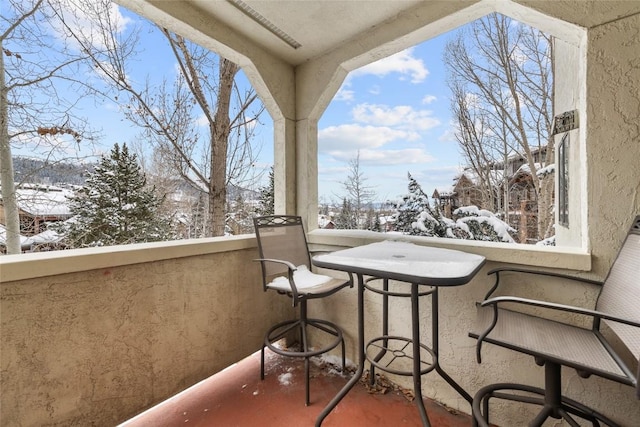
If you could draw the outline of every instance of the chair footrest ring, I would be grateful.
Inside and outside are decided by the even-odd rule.
[[[325,320],[309,318],[305,322],[298,320],[292,320],[279,323],[270,328],[266,333],[264,344],[272,351],[280,355],[291,357],[313,357],[327,352],[337,347],[343,340],[343,332],[336,324]],[[305,351],[296,351],[280,348],[274,345],[277,341],[281,340],[284,336],[299,330],[305,326],[314,328],[334,337],[334,340],[320,348],[316,348]]]
[[[478,390],[473,399],[472,406],[472,416],[479,427],[489,427],[488,414],[482,414],[482,407],[488,408],[488,400],[485,399],[493,398],[514,401],[543,406],[543,408],[536,419],[544,418],[543,413],[549,414],[546,417],[561,418],[565,416],[575,415],[580,418],[590,421],[596,420],[610,427],[620,427],[619,425],[604,415],[572,399],[562,396],[561,399],[561,404],[555,407],[545,402],[545,389],[521,384],[509,383],[498,383],[485,386]]]

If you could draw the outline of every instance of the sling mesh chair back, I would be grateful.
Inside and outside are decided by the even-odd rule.
[[[539,405],[543,407],[529,426],[540,426],[549,418],[563,419],[571,426],[579,426],[575,418],[582,418],[597,427],[601,423],[611,426],[618,426],[616,422],[576,401],[561,395],[561,366],[573,367],[582,378],[596,375],[636,388],[636,397],[640,400],[640,389],[638,384],[640,349],[640,216],[637,216],[604,282],[600,282],[552,273],[520,269],[501,268],[490,271],[496,278],[495,284],[479,307],[477,331],[469,334],[477,339],[477,358],[481,362],[481,348],[483,341],[534,356],[535,362],[545,368],[545,389],[519,384],[505,383],[488,385],[477,392],[473,400],[472,409],[475,423],[485,426],[489,423],[489,399],[494,398]],[[558,277],[587,284],[601,286],[595,310],[509,296],[490,297],[498,289],[502,277],[503,283],[523,276],[532,275]],[[584,316],[589,320],[590,328],[583,328],[557,321],[516,311],[517,306],[532,306]]]
[[[311,272],[311,261],[302,220],[299,216],[275,215],[253,218],[260,256],[259,261],[262,267],[263,290],[273,290],[292,299],[293,306],[299,308],[299,315],[297,319],[279,323],[273,326],[266,332],[261,354],[261,378],[264,379],[265,346],[279,355],[304,358],[306,381],[305,405],[310,404],[309,382],[309,359],[329,351],[341,345],[343,370],[345,362],[345,350],[342,330],[334,323],[324,320],[307,317],[307,300],[330,296],[346,286],[352,286],[354,280],[344,280],[316,274]],[[311,347],[308,334],[312,329],[321,334],[327,334],[329,343],[319,348]],[[297,346],[289,346],[283,347],[277,343],[283,339],[294,335],[298,341]]]

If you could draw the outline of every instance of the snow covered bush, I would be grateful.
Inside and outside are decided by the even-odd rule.
[[[396,229],[406,234],[424,236],[514,243],[513,235],[516,231],[492,212],[472,206],[458,208],[453,213],[453,218],[447,218],[443,213],[438,203],[431,204],[428,197],[416,180],[409,174],[409,191],[396,206]]]
[[[500,219],[492,212],[483,209],[479,209],[475,206],[469,206],[456,209],[453,213],[456,225],[461,228],[463,228],[468,235],[468,239],[473,240],[477,240],[503,242],[513,243],[515,242],[511,234],[515,234],[516,230]]]

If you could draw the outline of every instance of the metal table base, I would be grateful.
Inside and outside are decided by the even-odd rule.
[[[382,367],[378,363],[389,349],[383,348],[372,358],[367,358],[364,334],[364,293],[365,289],[373,290],[365,284],[364,274],[357,273],[358,308],[358,369],[349,381],[321,412],[316,421],[316,427],[320,427],[326,417],[362,377],[366,361],[371,362],[371,381],[375,381],[374,371],[376,366],[380,369],[396,374],[412,376],[416,405],[419,411],[423,426],[431,426],[425,407],[422,394],[422,375],[434,370],[466,400],[471,404],[473,399],[471,395],[467,392],[452,378],[441,367],[438,360],[439,342],[438,297],[438,287],[434,287],[425,292],[421,292],[418,284],[411,284],[411,294],[401,294],[388,291],[388,280],[384,278],[384,291],[374,290],[374,292],[383,294],[383,317],[382,336],[369,341],[369,346],[378,340],[382,340],[387,345],[386,340],[398,339],[406,341],[411,346],[412,372],[402,372]],[[408,338],[389,336],[388,314],[389,296],[396,297],[411,297],[412,337]],[[419,297],[431,294],[432,302],[432,347],[429,351],[433,358],[432,364],[425,369],[422,364],[421,349],[426,347],[420,343],[420,332]]]

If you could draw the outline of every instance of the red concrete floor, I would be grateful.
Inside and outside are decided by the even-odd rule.
[[[216,427],[297,427],[314,426],[317,415],[348,380],[328,364],[313,365],[311,372],[311,403],[308,407],[304,405],[304,369],[302,360],[282,357],[271,353],[267,354],[265,381],[260,381],[260,356],[258,352],[221,372],[210,377],[121,425],[121,427],[175,427],[179,426]],[[326,427],[397,426],[421,426],[420,418],[415,404],[409,401],[410,392],[396,389],[382,378],[378,389],[387,388],[388,392],[375,391],[371,393],[363,383],[358,383],[325,419],[322,425]],[[471,426],[471,421],[468,415],[457,413],[429,400],[424,400],[432,427],[446,427]]]

